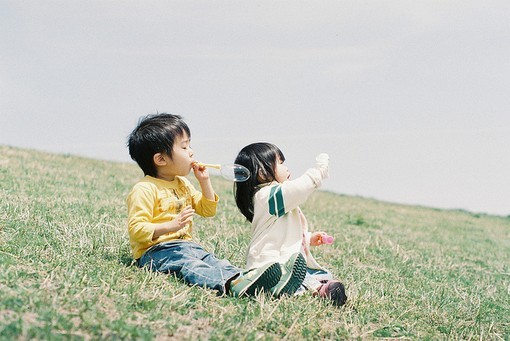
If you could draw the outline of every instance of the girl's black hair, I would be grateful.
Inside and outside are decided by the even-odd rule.
[[[253,200],[255,193],[260,189],[259,184],[274,181],[276,177],[275,171],[278,160],[285,161],[285,158],[282,152],[276,145],[270,143],[260,142],[251,144],[243,148],[238,154],[234,162],[245,167],[250,171],[251,176],[247,181],[234,183],[234,193],[236,204],[239,209],[248,221],[252,222],[254,213],[254,207]]]
[[[153,156],[158,153],[166,153],[171,159],[175,138],[181,136],[185,133],[191,138],[190,129],[181,117],[182,116],[164,113],[146,115],[140,119],[137,125],[128,138],[128,145],[130,156],[139,166],[143,171],[145,175],[156,177],[156,168],[153,160]]]

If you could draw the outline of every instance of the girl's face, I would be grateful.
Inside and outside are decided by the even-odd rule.
[[[281,161],[278,157],[277,160],[275,170],[276,181],[280,183],[282,183],[290,178],[290,172],[288,168],[284,163],[284,161]]]

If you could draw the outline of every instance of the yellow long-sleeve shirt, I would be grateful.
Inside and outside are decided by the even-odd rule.
[[[142,180],[135,184],[127,198],[128,214],[128,229],[133,256],[136,260],[141,257],[147,249],[154,245],[164,242],[176,240],[192,240],[192,222],[176,232],[171,232],[163,235],[152,241],[155,228],[154,225],[173,220],[185,206],[191,205],[196,213],[204,217],[213,217],[216,213],[216,209],[219,197],[215,194],[215,200],[210,200],[202,196],[201,192],[196,190],[189,180],[183,177],[177,177],[172,181],[167,181],[149,176],[145,176]]]

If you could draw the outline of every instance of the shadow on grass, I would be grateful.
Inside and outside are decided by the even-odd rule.
[[[118,259],[119,263],[125,266],[126,267],[130,267],[134,266],[137,267],[136,261],[133,258],[130,254],[121,254],[119,258]]]

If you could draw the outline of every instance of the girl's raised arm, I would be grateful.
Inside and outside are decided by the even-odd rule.
[[[324,179],[328,177],[329,166],[329,157],[325,154],[320,154],[316,160],[316,166],[307,170],[304,174],[296,179],[286,181],[272,188],[269,196],[270,204],[272,200],[278,212],[275,212],[280,216],[296,208],[305,202],[314,191],[321,186]]]

